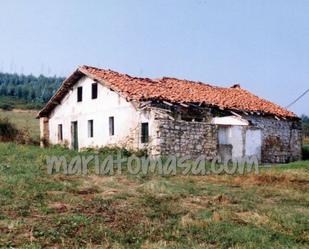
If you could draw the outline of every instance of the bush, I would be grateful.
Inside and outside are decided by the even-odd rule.
[[[41,143],[38,141],[33,139],[28,129],[21,129],[23,130],[18,130],[17,137],[16,135],[15,141],[20,144],[25,144],[38,145]]]
[[[35,103],[28,103],[26,104],[24,109],[37,110],[41,109],[44,105],[43,104]]]
[[[15,140],[18,134],[19,133],[17,128],[16,128],[14,124],[10,123],[8,119],[6,118],[2,119],[0,119],[0,140],[3,141],[11,141]]]
[[[39,142],[34,140],[27,129],[23,129],[21,130],[17,129],[15,125],[10,122],[7,118],[0,118],[0,141],[5,142],[14,141],[20,144],[30,144],[37,145],[40,143]]]
[[[136,150],[127,149],[123,147],[115,146],[102,146],[104,147],[96,148],[84,148],[83,151],[92,152],[99,152],[100,154],[109,155],[117,155],[119,151],[120,153],[123,157],[129,157],[133,155],[133,154],[138,157],[148,156],[147,155],[147,151],[146,149]]]
[[[133,155],[139,157],[147,156],[147,150],[135,150],[129,149],[129,150],[123,147],[114,146],[110,147],[108,146],[104,146],[99,149],[99,152],[103,154],[112,154],[116,155],[119,151],[123,157],[129,157]]]
[[[3,110],[9,111],[13,109],[15,107],[10,104],[0,104],[0,108]]]
[[[302,148],[302,156],[303,160],[309,160],[309,145],[304,145]]]

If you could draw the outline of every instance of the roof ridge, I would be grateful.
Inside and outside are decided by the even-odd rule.
[[[113,70],[111,69],[98,68],[93,66],[83,65],[78,68],[85,68],[87,71],[87,68],[95,69],[96,70],[106,72],[106,71],[120,75],[122,75],[128,77],[132,79],[141,80],[145,80],[150,81],[154,83],[166,83],[161,81],[168,80],[176,80],[181,82],[185,82],[195,84],[204,85],[215,88],[220,88],[227,89],[230,87],[224,87],[218,86],[208,83],[186,79],[180,79],[175,77],[163,76],[159,78],[153,78],[145,77],[133,76],[125,73],[121,73]]]
[[[280,106],[265,99],[259,97],[247,90],[237,85],[230,87],[223,87],[197,81],[164,76],[158,79],[153,79],[146,77],[138,77],[125,74],[109,69],[104,69],[86,65],[82,65],[70,76],[64,81],[66,84],[60,87],[61,91],[56,93],[47,105],[46,112],[54,107],[53,102],[58,101],[65,95],[70,86],[74,85],[79,79],[85,75],[106,84],[112,89],[122,95],[128,100],[141,101],[157,99],[158,100],[166,99],[172,102],[204,103],[207,105],[242,111],[258,112],[272,115],[297,118],[295,114]]]

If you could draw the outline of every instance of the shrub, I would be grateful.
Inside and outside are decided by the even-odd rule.
[[[18,130],[17,137],[16,135],[15,141],[20,144],[24,144],[39,145],[40,143],[40,142],[32,138],[32,136],[30,134],[29,130],[25,129],[21,129],[23,130]]]
[[[100,148],[99,149],[98,151],[103,154],[111,155],[115,155],[119,152],[124,156],[130,156],[131,154],[131,152],[124,148],[116,146],[104,146]]]
[[[3,141],[14,141],[18,134],[19,133],[17,127],[16,129],[15,125],[10,122],[7,118],[2,118],[4,119],[0,119],[0,140]]]
[[[133,154],[138,157],[148,156],[147,155],[147,150],[145,149],[135,150],[129,149],[129,150],[123,147],[115,146],[102,146],[104,147],[96,148],[83,148],[83,151],[92,152],[99,152],[100,154],[109,155],[117,155],[118,151],[124,157],[129,157],[133,155]]]
[[[0,108],[3,110],[9,111],[13,109],[15,107],[10,104],[2,103],[4,104],[0,104]]]
[[[27,103],[25,107],[25,109],[36,110],[37,110],[41,109],[44,105],[43,104],[35,103]]]
[[[37,145],[40,143],[39,142],[34,140],[27,129],[23,129],[21,130],[17,129],[15,125],[10,122],[7,118],[0,118],[0,141],[5,142],[14,141],[20,144],[30,144]]]
[[[309,145],[304,145],[302,148],[302,156],[303,160],[309,160]]]
[[[147,155],[147,150],[141,150],[143,149],[138,150],[134,150],[130,149],[129,150],[123,147],[114,146],[110,147],[108,146],[104,146],[99,149],[99,152],[105,154],[114,154],[116,155],[119,151],[123,157],[129,157],[133,155],[133,154],[138,157],[148,156]]]

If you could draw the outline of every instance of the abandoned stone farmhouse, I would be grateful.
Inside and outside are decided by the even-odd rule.
[[[211,159],[219,155],[225,157],[257,156],[261,162],[288,162],[301,159],[301,144],[302,140],[300,119],[293,113],[275,104],[256,96],[237,85],[228,88],[218,87],[198,82],[165,77],[158,79],[140,78],[118,73],[110,70],[105,70],[87,66],[81,66],[64,81],[56,93],[39,113],[42,144],[62,144],[74,149],[80,149],[90,147],[119,146],[131,149],[147,149],[150,155],[188,155],[194,158],[205,155],[207,159]]]

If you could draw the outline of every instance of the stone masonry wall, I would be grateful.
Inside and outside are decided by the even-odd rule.
[[[262,130],[262,146],[261,150],[262,154],[262,162],[267,163],[285,163],[298,160],[302,160],[301,159],[302,133],[300,121],[282,120],[278,120],[274,118],[270,117],[250,116],[246,118],[251,121],[252,125],[257,127]]]
[[[202,155],[205,155],[207,159],[212,160],[217,154],[217,149],[218,141],[217,130],[216,126],[208,123],[202,122],[191,122],[176,120],[164,120],[160,119],[162,120],[157,120],[157,144],[156,151],[163,155],[189,156],[194,159]]]
[[[151,154],[186,156],[187,155],[196,158],[201,155],[205,155],[210,160],[214,158],[218,153],[218,132],[217,127],[211,124],[203,122],[192,122],[177,120],[172,120],[164,118],[155,119],[156,125],[153,126],[155,130],[152,134],[156,134],[152,141]],[[250,121],[252,126],[261,129],[262,140],[261,159],[262,163],[285,163],[302,159],[301,158],[302,133],[300,120],[278,120],[272,117],[265,117],[252,115],[245,117]]]
[[[41,117],[40,120],[40,146],[43,147],[47,146],[47,145],[49,142],[49,119],[45,117]]]

